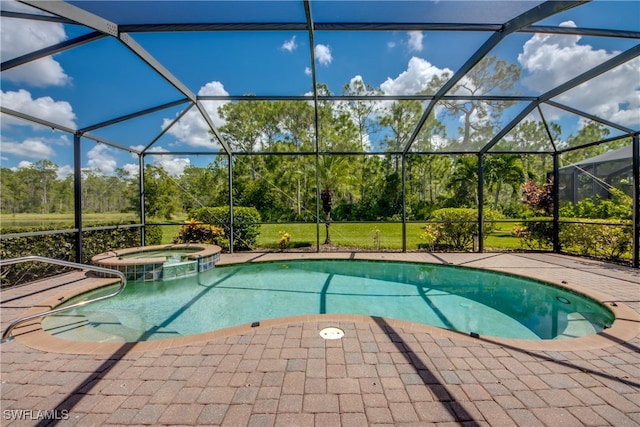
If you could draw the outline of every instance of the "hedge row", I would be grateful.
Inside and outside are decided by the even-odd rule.
[[[559,240],[561,249],[565,252],[617,261],[630,258],[632,247],[632,227],[630,221],[610,219],[606,220],[571,218],[563,218],[559,225]],[[526,223],[526,225],[514,228],[514,234],[521,238],[523,246],[535,249],[551,249],[553,242],[553,223],[547,218],[538,221],[534,220]]]
[[[46,234],[34,236],[10,237],[3,238],[0,243],[0,259],[10,259],[33,255],[69,261],[75,261],[76,254],[75,247],[75,233],[61,233],[59,234]],[[88,264],[93,256],[106,251],[131,247],[140,246],[140,232],[138,228],[110,228],[108,229],[83,231],[83,250],[82,263]],[[4,267],[0,273],[0,286],[3,288],[28,282],[62,272],[65,268],[38,262],[28,262]],[[160,226],[147,225],[145,233],[146,245],[160,244],[162,240],[162,231]],[[2,228],[2,234],[14,234],[30,232],[49,231],[45,228],[23,227]],[[112,226],[116,224],[102,224],[99,226]]]
[[[234,250],[246,250],[250,249],[256,245],[257,238],[260,233],[260,227],[261,217],[257,209],[253,207],[246,207],[234,206],[233,211],[233,228],[234,232],[233,239],[233,246]],[[192,210],[188,212],[189,219],[194,219],[206,224],[222,228],[228,240],[230,236],[230,217],[229,206],[222,206],[218,207],[203,207]]]

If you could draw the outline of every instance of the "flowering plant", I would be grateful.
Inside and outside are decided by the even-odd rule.
[[[279,241],[279,245],[281,249],[286,249],[289,245],[291,236],[288,232],[280,230],[278,233],[280,237]]]
[[[224,247],[224,230],[220,227],[204,223],[192,218],[192,219],[185,221],[181,227],[179,233],[174,237],[173,242],[176,243],[202,243],[217,244]]]
[[[419,239],[425,242],[420,246],[433,250],[436,241],[440,233],[438,229],[435,225],[429,224],[424,227],[423,232],[419,235]]]

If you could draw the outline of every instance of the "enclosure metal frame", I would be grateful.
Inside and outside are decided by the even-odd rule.
[[[119,25],[61,0],[51,1],[19,0],[20,2],[49,13],[45,15],[6,11],[1,11],[1,16],[13,18],[83,25],[94,30],[88,34],[0,63],[0,70],[5,71],[35,60],[107,37],[115,38],[182,94],[184,98],[75,130],[1,106],[2,113],[72,134],[74,139],[74,218],[76,238],[76,262],[82,260],[82,236],[81,145],[82,137],[139,155],[140,223],[142,244],[146,222],[144,204],[144,159],[146,155],[164,155],[150,150],[155,142],[185,114],[195,107],[224,151],[186,152],[185,155],[222,155],[228,158],[228,177],[231,241],[231,251],[233,247],[233,183],[232,170],[235,157],[248,154],[232,150],[202,105],[203,100],[304,100],[313,102],[315,118],[315,150],[310,153],[294,153],[315,155],[316,182],[319,182],[319,155],[338,155],[342,154],[369,155],[374,154],[369,152],[338,153],[320,151],[318,132],[319,124],[318,105],[320,101],[343,100],[420,100],[429,102],[410,138],[401,151],[383,153],[400,156],[402,166],[402,250],[406,252],[406,156],[420,154],[448,155],[461,154],[476,154],[478,158],[478,223],[480,236],[484,228],[483,199],[483,164],[485,154],[496,154],[491,149],[523,119],[537,109],[546,129],[553,152],[553,176],[558,179],[558,155],[580,147],[559,151],[556,147],[540,106],[546,104],[586,118],[621,131],[623,135],[617,138],[633,137],[633,173],[634,183],[632,264],[636,268],[640,267],[640,153],[639,132],[554,101],[554,97],[633,59],[640,56],[640,43],[540,96],[479,96],[459,97],[447,95],[448,91],[509,34],[516,32],[562,34],[640,39],[640,32],[599,29],[541,26],[534,23],[565,10],[581,5],[586,1],[547,1],[501,25],[492,24],[434,23],[366,23],[314,22],[312,15],[312,0],[303,0],[306,22],[275,23],[130,24]],[[264,96],[258,97],[228,96],[197,96],[131,37],[132,33],[166,31],[265,31],[284,30],[306,31],[310,42],[310,59],[313,89],[313,96]],[[492,33],[479,49],[463,64],[436,94],[428,96],[324,96],[318,95],[314,51],[314,33],[316,31],[388,31],[393,30],[412,31],[480,31]],[[438,101],[447,99],[524,101],[529,103],[513,120],[504,127],[479,151],[418,153],[409,151]],[[138,151],[92,135],[90,131],[183,104],[189,105],[142,150]],[[554,194],[554,252],[560,252],[558,236],[559,224],[558,206],[559,198],[557,188]],[[320,250],[320,187],[316,184],[316,214],[317,250]],[[260,152],[251,155],[291,155],[291,153],[272,153]],[[484,252],[482,239],[478,239],[477,251]],[[513,151],[512,154],[546,154]],[[605,142],[596,140],[591,145]],[[166,155],[176,155],[181,153],[171,152]]]

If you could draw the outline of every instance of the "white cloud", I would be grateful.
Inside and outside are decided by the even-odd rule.
[[[56,23],[7,18],[3,18],[0,28],[0,54],[4,61],[50,46],[63,41],[67,38],[63,25]],[[52,56],[47,56],[3,72],[2,77],[17,83],[24,83],[39,87],[50,86],[61,86],[70,82],[70,78],[64,71],[62,67]]]
[[[176,176],[181,175],[186,167],[190,165],[190,159],[188,158],[168,156],[160,156],[162,157],[154,159],[154,163],[162,166],[167,173],[172,176]]]
[[[312,74],[312,69],[309,67],[305,67],[305,73],[307,76],[311,76]]]
[[[139,174],[139,164],[127,163],[121,168],[125,170],[125,171],[129,173],[129,175],[133,177],[137,177]]]
[[[418,52],[422,51],[423,47],[423,33],[419,31],[411,31],[407,33],[409,37],[408,42],[409,50],[413,52]]]
[[[14,170],[26,168],[30,168],[33,166],[33,162],[27,161],[20,161],[17,166],[18,167],[11,169]]]
[[[173,176],[177,176],[181,175],[186,167],[190,165],[190,159],[186,157],[177,157],[170,155],[163,155],[159,156],[155,156],[151,157],[151,161],[156,165],[161,166],[169,175]],[[169,150],[159,147],[153,151],[157,152],[164,153],[170,152]]]
[[[528,74],[522,81],[525,86],[539,93],[543,93],[583,73],[609,59],[615,56],[620,52],[609,52],[603,49],[597,49],[587,44],[580,44],[581,36],[563,35],[535,34],[523,45],[523,51],[518,55],[518,60]],[[640,120],[640,89],[638,85],[638,72],[640,61],[636,59],[614,69],[555,98],[558,102],[566,104],[594,115],[628,126],[638,125]],[[563,26],[576,27],[575,23],[570,20],[561,24]]]
[[[197,108],[194,106],[175,124],[169,129],[168,133],[176,137],[178,141],[194,147],[205,147],[209,148],[218,146],[217,142],[212,142],[212,136],[209,132],[209,127]],[[215,126],[219,127],[224,124],[224,120],[218,115],[218,108],[228,101],[203,101],[202,104],[212,120]],[[216,81],[208,83],[199,90],[198,95],[203,96],[212,96],[216,95],[227,96],[228,92],[224,88],[223,84]],[[170,125],[173,119],[165,118],[162,124],[163,129]]]
[[[50,159],[55,153],[52,147],[40,138],[29,138],[21,142],[2,141],[1,146],[2,152],[6,154],[12,154],[16,156],[39,159]]]
[[[110,175],[114,173],[117,166],[117,163],[115,159],[111,154],[113,149],[108,146],[103,144],[96,144],[87,154],[88,159],[87,166],[94,172],[106,175]]]
[[[392,49],[396,47],[396,43],[392,41],[388,41],[390,42],[387,42],[387,48]]]
[[[298,46],[296,42],[296,37],[295,35],[290,39],[285,41],[281,47],[282,49],[287,51],[290,52],[294,51],[297,47]]]
[[[428,86],[433,77],[441,77],[445,74],[452,75],[452,71],[446,68],[442,69],[435,66],[424,59],[416,57],[412,57],[409,61],[407,70],[398,75],[395,79],[389,77],[380,86],[385,95],[414,95],[421,91],[425,90]]]
[[[7,108],[14,110],[54,123],[74,129],[76,128],[75,120],[76,116],[71,105],[65,101],[54,101],[50,96],[32,99],[31,93],[21,88],[18,92],[9,91],[7,92],[1,92],[2,98],[2,105]],[[24,125],[26,122],[12,118],[7,115],[3,117],[2,126],[9,125]],[[38,124],[36,128],[42,128]]]
[[[59,166],[57,170],[57,179],[62,180],[63,180],[70,175],[73,174],[74,170],[72,166],[68,165],[62,165],[64,166]]]
[[[319,64],[327,66],[333,61],[331,49],[330,46],[319,44],[315,46],[314,52],[315,56]]]

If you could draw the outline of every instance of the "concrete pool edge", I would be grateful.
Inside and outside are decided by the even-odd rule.
[[[350,321],[370,323],[383,323],[391,327],[413,332],[425,333],[435,337],[466,340],[532,351],[588,350],[602,348],[629,341],[640,334],[640,314],[628,306],[606,294],[561,281],[544,280],[549,284],[570,290],[588,297],[607,307],[615,315],[615,321],[611,327],[597,334],[583,337],[560,340],[534,340],[510,339],[487,336],[472,337],[468,334],[428,325],[385,318],[384,319],[363,315],[316,314],[265,320],[257,319],[261,326],[253,327],[249,324],[188,336],[169,339],[130,343],[118,342],[107,343],[72,341],[56,337],[43,330],[40,318],[17,328],[14,333],[16,340],[32,348],[51,352],[73,354],[112,354],[125,347],[130,351],[142,352],[186,346],[229,336],[249,334],[261,329],[296,323],[315,322],[325,324],[333,322]],[[23,315],[33,314],[46,311],[77,295],[105,286],[103,278],[85,286],[74,289],[46,300],[24,313]],[[233,264],[245,262],[247,260],[228,261],[222,264]],[[342,259],[328,254],[322,259]],[[286,259],[309,258],[302,256],[290,256]],[[269,261],[255,259],[250,262]],[[536,280],[540,280],[530,276],[522,276]],[[428,265],[433,262],[423,262]],[[490,268],[485,270],[497,271]]]

